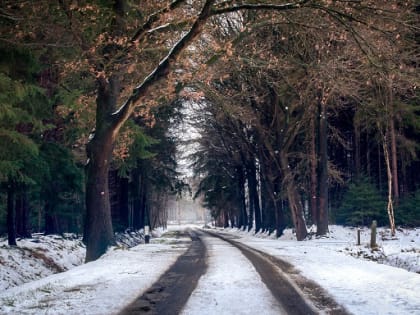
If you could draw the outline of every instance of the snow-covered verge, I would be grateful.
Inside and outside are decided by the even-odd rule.
[[[85,252],[85,247],[79,238],[74,235],[64,235],[66,236],[53,235],[45,236],[41,234],[34,234],[32,238],[28,239],[18,239],[18,247],[11,247],[7,245],[7,240],[3,239],[0,240],[0,291],[28,282],[46,277],[52,274],[68,270],[83,263]]]
[[[17,239],[18,247],[8,247],[6,239],[0,239],[0,291],[48,276],[57,273],[63,272],[80,265],[84,262],[86,250],[81,238],[73,234],[53,235],[33,234],[32,238],[24,239]],[[117,248],[130,248],[144,242],[144,235],[141,230],[136,232],[116,233]]]
[[[10,288],[4,291],[0,290],[0,314],[72,314],[76,315],[85,314],[93,315],[98,314],[115,314],[153,284],[176,260],[188,247],[190,239],[181,237],[176,233],[166,233],[158,237],[162,233],[157,233],[156,238],[152,239],[150,244],[141,244],[135,247],[121,246],[114,247],[98,260],[75,267],[65,272],[51,275],[41,279]],[[30,262],[24,265],[31,271]]]
[[[360,259],[375,261],[379,263],[401,268],[416,273],[420,273],[420,228],[398,228],[395,237],[392,237],[389,229],[383,228],[378,228],[376,238],[378,247],[373,250],[370,248],[371,230],[365,227],[360,229],[360,237],[361,245],[357,245],[357,228],[345,227],[341,226],[331,225],[329,228],[329,235],[322,237],[316,237],[313,233],[301,244],[312,244],[316,246],[328,247],[331,250],[344,253]],[[232,229],[223,229],[223,231],[233,233],[237,235],[248,236],[265,239],[275,239],[274,235],[269,235],[265,233],[255,233],[255,231],[245,231],[234,228]],[[286,229],[283,235],[277,240],[282,241],[294,241],[296,238],[291,229]]]
[[[273,237],[260,233],[256,235],[236,229],[226,229],[218,232],[236,236],[235,240],[291,263],[301,275],[316,282],[321,286],[340,304],[354,314],[420,314],[420,274],[383,264],[384,262],[393,263],[398,262],[398,266],[414,271],[419,271],[420,229],[400,230],[397,235],[397,239],[391,240],[386,237],[378,237],[379,253],[373,252],[367,246],[370,240],[370,233],[367,229],[362,231],[362,245],[356,246],[356,240],[357,230],[335,226],[330,226],[330,236],[297,242],[289,229],[280,239],[269,239]],[[388,235],[386,230],[380,229],[378,235]]]

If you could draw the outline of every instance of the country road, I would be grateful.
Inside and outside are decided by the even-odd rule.
[[[171,267],[167,272],[144,293],[122,311],[119,315],[138,314],[185,314],[241,314],[244,302],[251,312],[266,314],[316,314],[320,313],[337,314],[347,314],[347,312],[333,300],[316,284],[296,274],[293,267],[285,262],[242,244],[235,242],[234,237],[204,230],[187,230],[192,241],[189,248]],[[288,274],[293,272],[294,281]]]
[[[331,226],[331,237],[298,242],[292,239],[291,231],[282,239],[272,239],[264,235],[256,235],[252,232],[227,229],[204,229],[194,225],[178,226],[174,225],[154,236],[150,243],[128,248],[122,246],[112,248],[102,257],[96,261],[81,265],[64,272],[48,276],[0,291],[0,315],[20,314],[33,315],[105,315],[128,314],[237,315],[296,314],[361,314],[365,315],[386,314],[418,314],[420,297],[420,278],[418,274],[394,267],[349,256],[343,250],[351,245],[349,233],[353,236],[353,230]],[[47,250],[60,249],[56,258],[70,260],[70,253],[80,253],[74,250],[74,242],[69,244],[61,238],[55,247],[49,242],[40,243],[28,241],[26,247],[33,248],[48,244]],[[34,259],[16,259],[12,256],[22,252],[21,248],[12,249],[0,248],[7,256],[0,256],[0,265],[7,259],[19,262],[14,265],[34,273]],[[413,230],[410,235],[399,232],[399,240],[382,242],[383,248],[400,242],[412,245],[418,237],[418,230]],[[0,269],[0,277],[12,272],[2,265]]]

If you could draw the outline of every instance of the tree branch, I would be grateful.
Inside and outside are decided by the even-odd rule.
[[[157,21],[161,15],[175,9],[176,8],[184,2],[186,0],[174,0],[166,7],[153,13],[149,16],[147,20],[136,32],[132,37],[130,41],[130,42],[134,42],[140,40],[148,31],[152,29],[152,27],[153,23]]]
[[[246,10],[272,10],[281,11],[301,8],[312,0],[302,0],[294,3],[276,4],[241,4],[223,8],[217,9],[212,10],[212,15],[217,15],[234,12]]]
[[[211,7],[216,0],[207,0],[204,5],[199,15],[190,29],[172,48],[169,52],[166,57],[162,59],[158,66],[147,76],[141,84],[134,88],[132,94],[120,108],[116,112],[112,114],[115,128],[116,133],[124,122],[128,119],[137,103],[147,92],[150,87],[168,74],[170,66],[174,63],[181,53],[201,32],[206,21],[211,15]]]

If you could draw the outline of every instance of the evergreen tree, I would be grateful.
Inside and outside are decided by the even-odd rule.
[[[43,128],[41,117],[43,112],[42,100],[45,100],[42,89],[35,85],[33,76],[36,64],[30,53],[26,51],[0,46],[0,144],[0,182],[7,194],[7,215],[8,239],[10,245],[16,245],[16,200],[18,192],[28,185],[34,183],[32,161],[37,159],[39,152],[35,139],[37,135]]]
[[[348,225],[356,226],[358,225],[369,226],[373,220],[377,220],[379,225],[384,225],[387,223],[386,208],[386,202],[376,187],[371,182],[368,178],[362,178],[355,182],[350,184],[348,189],[343,198],[341,205],[337,211],[337,223]]]

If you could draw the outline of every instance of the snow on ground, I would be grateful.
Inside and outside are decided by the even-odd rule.
[[[192,294],[181,314],[186,315],[194,315],[198,314],[202,315],[223,314],[255,314],[255,310],[264,310],[264,315],[271,315],[286,314],[286,313],[265,286],[252,264],[242,255],[240,251],[231,245],[219,239],[212,237],[203,237],[209,256],[207,272],[200,279],[196,289]],[[246,308],[244,311],[244,304],[246,304]]]
[[[17,242],[19,247],[9,247],[6,240],[0,241],[0,291],[31,281],[39,279],[55,273],[65,271],[83,263],[85,254],[85,248],[80,239],[72,235],[61,236],[55,235],[45,236],[41,234],[34,234],[32,238],[19,240]]]
[[[115,314],[158,279],[177,258],[187,249],[190,239],[166,237],[161,237],[146,245],[142,244],[129,249],[124,247],[114,247],[98,260],[74,268],[66,272],[57,274],[0,292],[0,314],[72,314],[76,315],[87,314]]]
[[[356,230],[334,226],[330,226],[330,237],[300,242],[292,240],[291,230],[286,231],[286,235],[277,240],[267,239],[263,233],[256,236],[236,229],[228,229],[223,231],[241,237],[235,240],[290,262],[307,278],[315,281],[329,292],[336,300],[340,304],[354,314],[420,314],[420,274],[368,260],[381,257],[380,261],[393,263],[397,261],[405,261],[399,266],[419,272],[420,252],[420,229],[399,231],[395,240],[387,240],[387,237],[377,239],[381,254],[372,253],[366,244],[370,242],[370,236],[366,228],[362,232],[362,246],[356,246]],[[388,235],[386,231],[382,229],[378,234]],[[391,257],[391,259],[385,259],[383,253]],[[406,255],[407,251],[414,254]]]
[[[396,239],[390,240],[386,230],[380,229],[378,235],[379,251],[372,252],[368,246],[370,235],[367,229],[362,230],[362,245],[356,246],[356,229],[331,226],[329,237],[297,242],[289,229],[279,240],[261,233],[255,235],[235,229],[215,230],[221,233],[233,234],[236,240],[290,262],[306,277],[318,283],[341,304],[354,314],[420,314],[420,276],[419,272],[420,242],[420,229],[402,230],[398,232]],[[82,265],[62,273],[4,290],[0,290],[0,314],[115,314],[133,299],[147,289],[187,248],[190,240],[179,238],[171,231],[180,227],[172,226],[167,234],[153,236],[151,244],[142,244],[132,248],[124,246],[115,247],[97,261]],[[275,305],[269,292],[261,285],[254,285],[260,282],[249,263],[234,249],[218,240],[205,238],[209,251],[209,271],[201,279],[185,309],[183,314],[244,314],[267,313],[258,304],[256,309],[251,308],[252,303],[263,296],[271,305]],[[15,252],[23,249],[9,249],[0,244],[0,286],[4,288],[11,287],[6,282],[11,282],[13,277],[5,278],[3,272],[5,263],[14,265],[19,273],[39,273],[28,256],[15,256]],[[71,255],[63,253],[52,256],[64,256],[62,265],[72,265]],[[41,243],[34,243],[29,246],[37,246]],[[384,264],[398,265],[398,268]],[[76,246],[75,251],[83,250]],[[250,294],[252,298],[242,297]],[[57,242],[67,242],[63,239]]]

